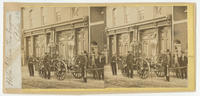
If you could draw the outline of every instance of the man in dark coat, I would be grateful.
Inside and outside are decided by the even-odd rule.
[[[187,66],[188,60],[187,55],[186,57],[183,51],[181,53],[181,58],[180,56],[179,60],[181,67],[184,67],[182,68],[181,69],[181,75],[182,79],[186,79],[187,77]]]
[[[50,70],[50,66],[51,60],[50,56],[47,52],[46,54],[45,52],[44,60],[43,64],[44,62],[44,67],[46,71],[45,78],[50,79],[51,74]]]
[[[112,73],[113,75],[117,75],[117,69],[116,66],[117,68],[116,63],[116,56],[114,54],[111,59],[111,63]]]
[[[85,50],[84,52],[83,55],[84,59],[83,57],[84,61],[84,63],[82,67],[81,65],[82,69],[83,81],[86,82],[87,82],[87,72],[88,58],[88,54]]]
[[[104,55],[100,53],[99,54],[99,61],[98,68],[100,68],[98,71],[99,78],[100,80],[104,80],[104,66],[106,62],[106,60],[104,59],[106,59]]]
[[[128,54],[126,60],[128,71],[128,75],[127,73],[128,77],[133,78],[133,62],[134,64],[133,60],[134,62],[134,57],[132,53],[130,52],[132,51],[128,51]]]
[[[32,57],[29,57],[28,60],[28,67],[30,76],[34,76],[34,65],[33,67],[34,63],[33,65],[34,62]]]
[[[169,69],[170,64],[171,66],[171,54],[169,50],[168,48],[166,51],[166,56],[164,64],[165,63],[164,65],[165,69],[164,68],[166,79],[167,81],[171,81],[170,80],[169,72],[170,74]]]

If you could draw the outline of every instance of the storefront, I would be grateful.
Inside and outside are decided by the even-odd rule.
[[[115,27],[106,29],[107,31],[107,37],[109,41],[108,43],[109,49],[109,56],[107,57],[110,57],[115,54],[118,56],[127,56],[127,54],[129,50],[132,51],[133,49],[133,43],[136,41],[140,42],[142,45],[142,49],[141,47],[142,53],[141,55],[147,58],[150,58],[156,56],[161,53],[167,50],[168,48],[171,52],[172,48],[172,31],[171,20],[171,16],[163,16],[165,17],[161,17],[153,19],[140,22],[126,25],[120,26]]]
[[[58,54],[61,58],[66,59],[73,57],[73,56],[81,54],[81,52],[86,51],[88,51],[88,27],[88,17],[83,17],[85,18],[81,18],[64,22],[50,25],[42,26],[42,27],[25,30],[24,31],[24,49],[25,47],[24,54],[25,52],[24,57],[25,58],[33,56],[38,57],[43,57],[46,51],[52,55],[54,54]]]

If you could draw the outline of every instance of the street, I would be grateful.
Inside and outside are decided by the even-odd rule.
[[[134,74],[133,78],[124,77],[121,73],[120,69],[119,71],[118,69],[117,75],[113,76],[112,73],[110,65],[107,65],[103,68],[105,68],[105,87],[108,88],[118,88],[123,87],[127,88],[134,87],[142,88],[149,87],[147,88],[154,87],[174,87],[172,88],[177,87],[187,87],[187,80],[185,79],[179,79],[175,77],[170,77],[170,82],[166,81],[165,78],[166,77],[156,77],[156,76],[153,71],[151,75],[150,73],[150,75],[147,79],[143,79],[139,78],[139,75],[138,77],[135,71]]]
[[[156,75],[152,72],[148,78],[146,79],[142,79],[138,77],[135,71],[134,73],[134,77],[132,78],[125,77],[122,75],[120,70],[118,70],[118,72],[116,76],[113,76],[112,73],[110,65],[107,65],[104,67],[105,71],[105,80],[94,80],[91,75],[92,74],[88,74],[88,76],[87,83],[84,83],[82,79],[75,79],[70,72],[68,73],[66,73],[66,78],[63,80],[57,80],[52,71],[51,75],[51,79],[46,79],[39,77],[39,75],[37,71],[35,71],[35,76],[30,78],[27,66],[23,66],[22,69],[22,87],[25,88],[41,88],[39,89],[54,88],[58,89],[61,88],[103,88],[126,88],[135,87],[142,88],[149,87],[147,88],[154,87],[187,87],[187,80],[185,79],[179,79],[175,77],[170,76],[170,82],[166,81],[165,78],[166,77],[156,77]]]
[[[58,89],[64,89],[71,88],[69,89],[76,88],[104,88],[104,81],[102,80],[94,80],[91,75],[88,75],[87,83],[84,83],[82,79],[75,79],[72,75],[71,73],[66,73],[66,78],[63,80],[57,80],[55,76],[55,74],[54,76],[52,71],[51,75],[51,79],[46,79],[39,77],[38,71],[37,73],[35,70],[35,75],[34,77],[30,77],[29,75],[28,68],[27,66],[23,66],[22,69],[22,88],[30,88],[39,89],[37,88],[42,89],[46,89],[50,88],[55,89],[53,88]]]

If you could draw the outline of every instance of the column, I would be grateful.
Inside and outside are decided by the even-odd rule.
[[[111,52],[110,47],[110,43],[109,36],[107,36],[107,43],[106,56],[106,63],[107,65],[110,61],[110,57],[109,59],[110,55],[110,50]]]
[[[46,52],[48,51],[47,38],[47,34],[45,33],[43,34],[44,38],[44,47],[43,51]],[[44,54],[43,53],[43,55],[44,55]]]
[[[156,33],[155,34],[157,35],[155,39],[156,47],[156,51],[155,49],[156,54],[154,55],[158,56],[160,48],[159,47],[159,29],[158,26],[155,30]]]
[[[137,41],[138,37],[138,30],[136,29],[134,29],[133,34],[133,41]]]
[[[23,51],[23,65],[21,66],[26,65],[27,60],[26,62],[27,58],[27,43],[26,45],[27,41],[25,36],[23,39],[24,39],[23,46],[24,44]]]
[[[140,32],[137,27],[135,27],[135,31],[136,35],[135,34],[136,40],[136,41],[140,41]]]
[[[51,31],[52,31],[53,39],[53,43],[52,50],[50,51],[52,51],[51,55],[54,56],[52,55],[56,53],[56,37],[55,28],[52,28]]]
[[[117,44],[117,34],[115,34],[114,37],[114,54],[117,55],[118,55],[117,48],[118,47]]]
[[[118,52],[117,48],[118,50],[118,45],[117,34],[115,34],[114,37],[114,42],[115,46],[114,47],[115,51],[115,55],[118,56]]]
[[[76,55],[77,55],[77,41],[76,30],[74,29],[70,30],[72,31],[74,38],[74,44],[73,48],[74,46],[73,51],[73,56]]]
[[[89,44],[88,36],[90,35],[88,34],[89,30],[88,27],[84,27],[83,31],[84,29],[84,50],[89,52],[89,47],[87,46],[89,46],[88,42]]]
[[[34,36],[32,34],[31,39],[31,50],[30,48],[31,52],[30,56],[34,56]]]

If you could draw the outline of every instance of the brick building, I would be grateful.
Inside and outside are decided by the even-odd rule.
[[[153,57],[151,56],[156,56],[160,53],[161,53],[167,49],[169,49],[172,53],[173,49],[173,44],[175,40],[181,41],[181,47],[183,51],[187,50],[187,7],[181,6],[176,7],[166,6],[155,6],[133,7],[116,7],[108,6],[106,11],[107,11],[106,17],[107,22],[107,26],[106,30],[107,34],[107,41],[108,51],[109,49],[108,57],[110,57],[115,54],[119,56],[126,56],[128,52],[128,50],[132,50],[132,44],[136,41],[137,41],[141,42],[142,46],[142,55],[148,58]]]
[[[88,51],[89,49],[89,30],[88,21],[89,23],[88,14],[88,7],[24,7],[26,8],[22,8],[22,18],[23,22],[22,27],[22,33],[23,39],[22,43],[23,57],[23,64],[25,64],[26,57],[32,56],[39,57],[43,57],[45,52],[50,52],[51,54],[58,53],[61,57],[65,59],[73,57],[74,55],[81,54],[82,50]]]

